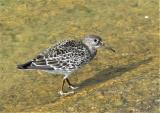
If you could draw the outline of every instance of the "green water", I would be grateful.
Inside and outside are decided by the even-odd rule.
[[[158,0],[84,0],[4,0],[0,0],[0,82],[0,112],[11,112],[30,111],[35,112],[39,111],[46,112],[76,112],[129,113],[156,113],[160,112],[159,107],[159,78],[158,74],[159,68],[159,48],[158,50],[159,41]],[[67,97],[60,97],[57,93],[61,85],[62,76],[52,76],[48,73],[33,71],[21,71],[16,69],[16,65],[31,59],[38,53],[60,40],[67,39],[80,39],[87,34],[95,34],[101,36],[105,42],[113,46],[118,51],[114,54],[104,50],[105,49],[99,49],[97,56],[91,63],[75,74],[70,78],[72,82],[80,87],[75,94]]]

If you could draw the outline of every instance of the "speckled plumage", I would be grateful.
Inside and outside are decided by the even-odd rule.
[[[39,54],[34,58],[28,62],[24,64],[18,65],[17,66],[18,69],[34,69],[41,70],[57,74],[61,74],[65,75],[62,84],[62,88],[60,92],[61,95],[68,94],[70,93],[65,93],[63,92],[63,88],[65,81],[66,81],[71,89],[76,89],[76,87],[73,87],[68,78],[68,76],[72,74],[72,73],[80,68],[84,65],[89,63],[95,56],[97,52],[97,48],[101,47],[103,45],[102,40],[99,36],[93,35],[89,35],[85,37],[84,38],[84,39],[80,41],[74,40],[68,40],[62,41],[56,44],[45,50]],[[107,49],[109,49],[113,51],[113,49],[109,48]]]
[[[32,64],[27,68],[32,69],[37,69],[46,70],[52,73],[54,73],[63,74],[67,76],[68,75],[82,66],[90,61],[96,55],[96,51],[92,54],[89,49],[82,41],[70,40],[64,40],[66,41],[62,41],[47,49],[38,55],[37,56],[37,57],[32,60]]]

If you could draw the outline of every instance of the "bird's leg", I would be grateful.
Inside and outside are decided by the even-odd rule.
[[[70,83],[69,79],[67,78],[66,77],[67,84],[68,82],[69,88],[70,88],[74,90],[78,88],[79,87],[76,87]]]
[[[65,79],[63,79],[61,89],[59,92],[60,95],[63,95],[64,93],[63,88],[65,83]]]
[[[66,78],[66,80],[69,86],[73,86],[70,82],[68,78]]]
[[[63,79],[61,89],[62,92],[64,92],[63,89],[65,82],[66,79]]]
[[[61,89],[62,90],[58,93],[61,95],[67,96],[67,95],[75,93],[73,91],[65,93],[63,89],[65,82],[66,79],[63,79]]]

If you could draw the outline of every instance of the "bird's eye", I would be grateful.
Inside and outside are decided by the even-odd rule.
[[[97,42],[97,39],[94,39],[94,42]]]

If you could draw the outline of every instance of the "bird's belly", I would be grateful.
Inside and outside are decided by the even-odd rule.
[[[69,76],[70,75],[78,69],[68,70],[64,70],[58,69],[56,70],[43,70],[46,72],[53,74],[60,74]]]

